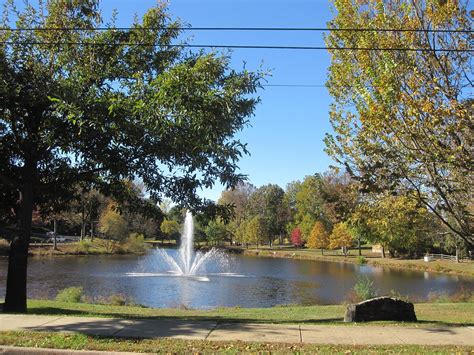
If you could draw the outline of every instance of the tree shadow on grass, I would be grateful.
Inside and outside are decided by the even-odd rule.
[[[50,307],[30,307],[28,310],[28,314],[40,315],[55,315],[68,316],[91,317],[105,317],[137,320],[170,320],[193,321],[207,321],[223,323],[252,323],[275,324],[297,324],[301,323],[310,324],[333,324],[331,323],[343,324],[343,317],[332,317],[316,319],[306,318],[298,319],[284,320],[274,317],[275,318],[270,318],[235,317],[223,315],[217,315],[213,314],[205,315],[184,315],[180,314],[174,315],[131,315],[126,313],[104,312],[105,313]]]
[[[272,323],[277,324],[312,324],[316,325],[321,324],[334,324],[351,326],[353,323],[343,323],[343,317],[331,317],[311,318],[311,317],[287,320],[276,317],[261,318],[245,316],[239,317],[214,314],[186,315],[181,314],[173,315],[131,315],[126,313],[114,312],[94,312],[51,307],[31,307],[27,310],[29,314],[44,315],[56,315],[88,317],[105,317],[129,319],[177,320],[196,321],[210,321],[222,323],[257,323],[268,324]],[[429,320],[419,320],[416,322],[397,322],[385,321],[358,323],[358,324],[375,325],[391,325],[395,324],[402,325],[419,325],[447,327],[454,326],[474,326],[474,321],[461,322],[452,322]]]
[[[186,315],[181,314],[173,315],[161,315],[133,314],[117,312],[97,312],[81,310],[67,309],[56,307],[33,307],[28,307],[28,314],[37,315],[50,315],[67,316],[112,318],[152,320],[170,320],[193,321],[206,321],[222,323],[250,323],[273,324],[289,324],[326,325],[345,325],[350,326],[354,323],[343,323],[343,317],[300,318],[298,319],[293,318],[289,320],[276,317],[261,318],[244,316],[240,317],[214,314]],[[444,327],[463,326],[474,326],[474,321],[465,321],[453,322],[429,320],[419,320],[416,322],[400,322],[382,321],[359,323],[357,324],[374,325],[415,325]],[[3,303],[0,303],[0,312],[3,308]]]

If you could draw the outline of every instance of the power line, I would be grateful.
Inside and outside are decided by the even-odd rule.
[[[121,43],[104,43],[82,42],[50,42],[28,41],[22,42],[2,41],[0,44],[5,45],[22,45],[26,46],[31,45],[46,45],[57,46],[61,45],[78,46],[120,46],[153,47],[184,48],[203,48],[236,49],[264,49],[287,50],[340,50],[363,51],[391,51],[414,52],[474,52],[474,49],[460,49],[452,48],[448,49],[438,48],[420,48],[398,47],[338,47],[316,46],[293,46],[259,45],[233,45],[211,44],[166,44],[164,45],[156,43],[131,43],[127,42]]]
[[[263,87],[293,87],[312,88],[326,88],[326,85],[320,84],[264,84]]]
[[[77,27],[39,27],[15,28],[1,27],[0,30],[5,31],[13,31],[17,32],[26,31],[105,31],[113,30],[122,31],[145,31],[168,30],[191,31],[284,31],[307,32],[323,32],[327,31],[344,32],[412,32],[435,33],[473,33],[473,30],[445,29],[412,29],[404,28],[400,29],[390,28],[334,28],[312,27],[304,27],[300,28],[294,27],[184,27],[161,26],[157,27],[87,27],[83,28]]]

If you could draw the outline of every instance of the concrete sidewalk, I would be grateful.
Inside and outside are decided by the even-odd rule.
[[[77,332],[86,334],[112,337],[153,338],[165,337],[172,338],[217,341],[229,341],[236,340],[252,342],[272,342],[363,345],[407,344],[428,345],[461,345],[474,346],[474,327],[405,326],[383,325],[351,325],[261,324],[174,320],[101,318],[58,316],[18,315],[0,314],[0,331],[15,330],[47,331],[58,332]]]

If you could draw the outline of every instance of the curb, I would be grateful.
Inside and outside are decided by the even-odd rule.
[[[0,354],[9,354],[16,355],[31,354],[66,355],[75,355],[79,354],[90,355],[130,355],[137,354],[139,353],[123,352],[97,351],[78,350],[64,349],[56,349],[42,348],[26,347],[0,346]]]

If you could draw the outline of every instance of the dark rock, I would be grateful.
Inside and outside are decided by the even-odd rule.
[[[399,321],[416,322],[417,320],[415,313],[413,304],[391,297],[378,297],[355,304],[348,305],[344,319],[344,322],[354,322],[377,321],[386,320]]]

